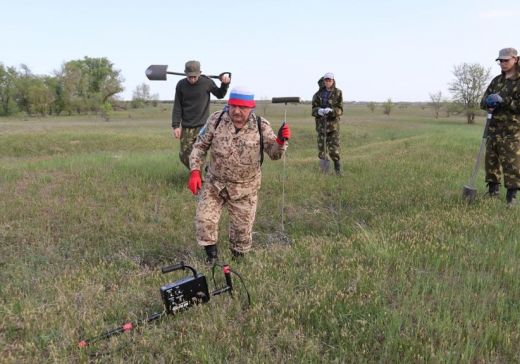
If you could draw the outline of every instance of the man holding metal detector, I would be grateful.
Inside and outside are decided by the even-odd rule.
[[[501,179],[501,166],[504,176],[504,185],[507,189],[506,200],[508,205],[515,204],[517,191],[520,187],[520,70],[517,50],[513,48],[506,48],[499,51],[499,55],[496,60],[500,66],[502,72],[492,80],[481,101],[481,107],[489,111],[492,115],[488,128],[488,135],[485,159],[486,180],[488,187],[489,196],[498,196]]]
[[[227,92],[229,86],[230,80],[229,74],[225,73],[220,76],[221,86],[217,87],[214,81],[205,75],[201,75],[200,62],[193,60],[185,63],[185,71],[186,77],[178,82],[176,88],[174,105],[172,115],[172,122],[173,134],[176,139],[180,139],[180,144],[179,157],[183,164],[189,169],[189,157],[194,143],[201,128],[206,121],[209,115],[210,93],[219,99],[224,98]]]
[[[234,257],[240,257],[252,249],[252,231],[257,205],[257,194],[261,184],[261,167],[264,152],[273,160],[279,159],[284,155],[291,132],[287,123],[283,123],[276,135],[267,120],[254,114],[256,104],[253,93],[241,88],[236,88],[231,91],[228,103],[223,111],[219,111],[212,114],[200,132],[190,157],[190,174],[188,186],[194,195],[200,194],[195,217],[197,243],[205,248],[208,263],[214,263],[217,259],[218,224],[223,207],[227,206],[229,217],[229,231],[230,249]],[[204,185],[201,179],[201,169],[210,150],[211,157],[208,167]]]
[[[328,173],[329,169],[329,161],[326,150],[334,163],[334,168],[337,175],[341,175],[340,152],[340,142],[339,125],[340,117],[343,113],[343,104],[342,91],[336,87],[333,73],[328,72],[318,81],[319,89],[314,95],[312,101],[312,115],[315,117],[320,164],[320,168],[323,173]]]

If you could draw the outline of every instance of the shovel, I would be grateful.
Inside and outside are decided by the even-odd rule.
[[[488,112],[483,134],[483,137],[480,146],[475,165],[468,184],[463,187],[463,198],[469,202],[473,202],[476,198],[477,194],[477,191],[475,187],[475,181],[477,173],[479,168],[482,155],[487,141],[488,133],[488,127],[490,122],[492,118],[492,113]]]
[[[186,76],[186,74],[184,73],[168,71],[168,65],[151,65],[146,69],[145,74],[149,80],[154,81],[165,81],[167,78],[167,74],[177,75],[182,76]],[[221,79],[222,75],[228,74],[231,79],[231,72],[224,72],[218,75],[206,75],[207,77],[217,79]]]
[[[321,172],[325,174],[329,173],[330,165],[330,160],[328,159],[327,152],[327,127],[326,116],[322,116],[321,120],[324,124],[324,159],[320,159],[319,163]]]

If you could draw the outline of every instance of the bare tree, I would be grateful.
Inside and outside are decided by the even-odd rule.
[[[436,93],[430,93],[429,95],[431,100],[430,105],[432,106],[434,113],[435,118],[438,119],[440,110],[442,105],[442,93],[443,92],[439,91]]]
[[[479,107],[480,100],[483,94],[490,75],[490,68],[486,69],[482,66],[478,64],[470,64],[464,63],[455,67],[453,72],[455,79],[452,83],[451,81],[449,90],[453,93],[454,100],[464,105],[464,109],[466,114],[468,124],[474,123],[475,114]]]

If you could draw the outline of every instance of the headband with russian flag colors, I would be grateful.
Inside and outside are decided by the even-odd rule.
[[[256,106],[256,102],[255,102],[253,93],[243,88],[235,88],[231,90],[230,96],[228,101],[228,105],[237,106],[243,106],[253,108]]]

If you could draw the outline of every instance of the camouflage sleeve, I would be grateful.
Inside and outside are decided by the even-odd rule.
[[[509,96],[504,98],[504,104],[508,109],[512,113],[517,115],[520,114],[520,100],[517,98],[511,97]]]
[[[343,101],[342,92],[340,89],[336,89],[337,92],[336,97],[331,100],[331,105],[334,111],[334,117],[337,118],[343,115]]]
[[[320,104],[320,100],[318,94],[320,92],[318,92],[314,94],[312,100],[312,116],[319,118],[318,111],[321,106]]]
[[[494,78],[489,85],[484,93],[480,103],[480,108],[486,110],[488,109],[486,104],[485,101],[488,95],[489,95],[495,92],[494,91],[496,82],[496,78]]]
[[[516,115],[520,114],[520,82],[517,80],[515,85],[507,90],[504,95],[501,94],[503,101],[500,107],[504,109],[511,113]]]
[[[265,118],[261,118],[261,124],[263,139],[264,148],[264,152],[269,156],[271,160],[277,160],[281,158],[287,148],[287,142],[280,146],[276,141],[277,137],[269,123]]]
[[[200,131],[195,143],[193,144],[193,148],[189,158],[190,170],[201,170],[203,164],[204,164],[208,151],[211,146],[214,134],[216,121],[222,111],[218,111],[210,115],[206,123]]]

